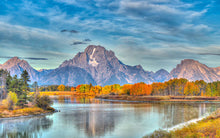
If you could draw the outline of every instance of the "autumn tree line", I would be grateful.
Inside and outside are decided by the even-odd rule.
[[[49,86],[47,87],[54,87],[55,92],[56,91],[69,91],[80,93],[88,93],[94,95],[114,94],[123,95],[137,95],[142,96],[142,95],[163,96],[168,96],[166,95],[175,96],[220,96],[220,81],[209,83],[204,82],[206,81],[200,80],[194,81],[192,82],[182,78],[178,79],[177,78],[161,83],[162,82],[157,82],[150,84],[146,84],[142,82],[133,84],[126,84],[122,86],[118,84],[111,85],[107,85],[103,87],[96,85],[98,86],[94,86],[91,84],[85,84],[79,85],[76,87],[67,87],[63,85]],[[44,86],[43,89],[49,89]]]
[[[1,99],[0,100],[0,104],[6,105],[7,106],[9,110],[13,110],[14,107],[17,106],[20,108],[22,108],[27,107],[29,103],[33,105],[34,106],[38,106],[38,107],[46,109],[48,107],[52,104],[52,102],[49,98],[49,97],[44,96],[40,96],[38,92],[38,86],[37,82],[34,82],[33,85],[30,85],[31,81],[30,82],[30,77],[27,71],[25,69],[22,73],[19,78],[17,75],[14,75],[13,78],[7,70],[0,69],[0,77],[2,82],[0,86],[0,95]],[[35,94],[31,96],[29,94],[30,90],[35,91]]]

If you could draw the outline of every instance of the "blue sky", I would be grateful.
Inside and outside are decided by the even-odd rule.
[[[18,56],[27,60],[35,69],[48,68],[56,68],[65,60],[73,58],[75,54],[83,50],[90,44],[103,46],[114,51],[117,57],[126,64],[131,65],[141,64],[145,70],[151,71],[155,71],[163,68],[169,71],[177,65],[183,59],[191,58],[199,61],[212,67],[220,66],[219,58],[220,54],[220,1],[214,0],[199,1],[193,0],[114,0],[46,0],[42,1],[36,0],[0,0],[0,64],[4,63],[8,57]]]

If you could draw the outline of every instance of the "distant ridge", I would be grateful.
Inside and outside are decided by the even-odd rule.
[[[7,69],[10,73],[12,76],[16,75],[20,76],[23,71],[23,70],[27,70],[30,76],[30,79],[33,81],[38,81],[39,79],[39,72],[30,66],[28,62],[24,60],[22,60],[17,57],[14,57],[10,59],[0,66],[0,68],[5,69]]]
[[[71,86],[76,86],[80,84],[85,84],[102,85],[100,86],[115,84],[119,84],[121,85],[131,83],[144,82],[149,84],[155,82],[163,82],[173,78],[185,78],[191,81],[199,80],[203,80],[207,82],[211,82],[215,81],[220,80],[220,67],[212,68],[200,63],[201,62],[191,59],[185,59],[173,69],[170,73],[163,69],[156,71],[158,72],[146,71],[144,70],[141,65],[133,66],[126,65],[119,60],[115,55],[113,51],[107,50],[101,46],[89,45],[83,52],[79,52],[75,57],[69,60],[64,61],[58,68],[49,70],[45,69],[40,70],[36,70],[29,65],[27,61],[21,60],[17,57],[14,57],[10,59],[3,64],[0,64],[0,68],[9,70],[12,75],[20,75],[23,70],[27,70],[30,76],[32,82],[37,81],[41,85],[55,85],[63,84]]]
[[[220,76],[218,74],[218,69],[209,68],[209,67],[204,64],[202,64],[198,61],[191,59],[184,59],[186,60],[182,60],[181,63],[176,66],[170,73],[171,78],[185,78],[189,80],[189,81],[202,80],[206,81],[207,82],[211,82],[220,80]]]

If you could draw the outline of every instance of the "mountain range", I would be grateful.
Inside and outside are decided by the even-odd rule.
[[[133,66],[126,65],[119,60],[115,55],[113,51],[107,50],[101,46],[90,45],[83,52],[79,52],[75,57],[69,60],[64,61],[58,68],[49,70],[45,69],[37,70],[30,66],[28,62],[24,60],[19,59],[18,57],[14,57],[10,59],[3,64],[0,64],[0,68],[6,69],[10,72],[12,76],[16,75],[20,76],[23,70],[27,70],[30,76],[31,82],[37,81],[39,85],[58,85],[62,84],[72,86],[76,86],[80,84],[89,84],[105,86],[105,85],[118,84],[122,85],[130,83],[131,84],[139,82],[144,82],[149,84],[155,82],[163,82],[173,78],[185,78],[191,81],[199,80],[203,80],[207,82],[211,82],[215,81],[220,80],[220,67],[214,68],[209,67],[199,62],[192,59],[185,59],[173,69],[170,73],[166,70],[162,69],[156,72],[148,71],[144,70],[141,65]]]

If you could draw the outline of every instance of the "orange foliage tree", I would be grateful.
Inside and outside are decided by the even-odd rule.
[[[131,90],[132,86],[131,84],[126,84],[122,86],[121,94],[125,94],[130,95]]]
[[[75,87],[71,87],[71,91],[74,92],[76,91]]]
[[[130,93],[130,95],[150,95],[152,91],[152,86],[144,83],[142,82],[140,83],[136,83],[133,85],[132,85]]]

